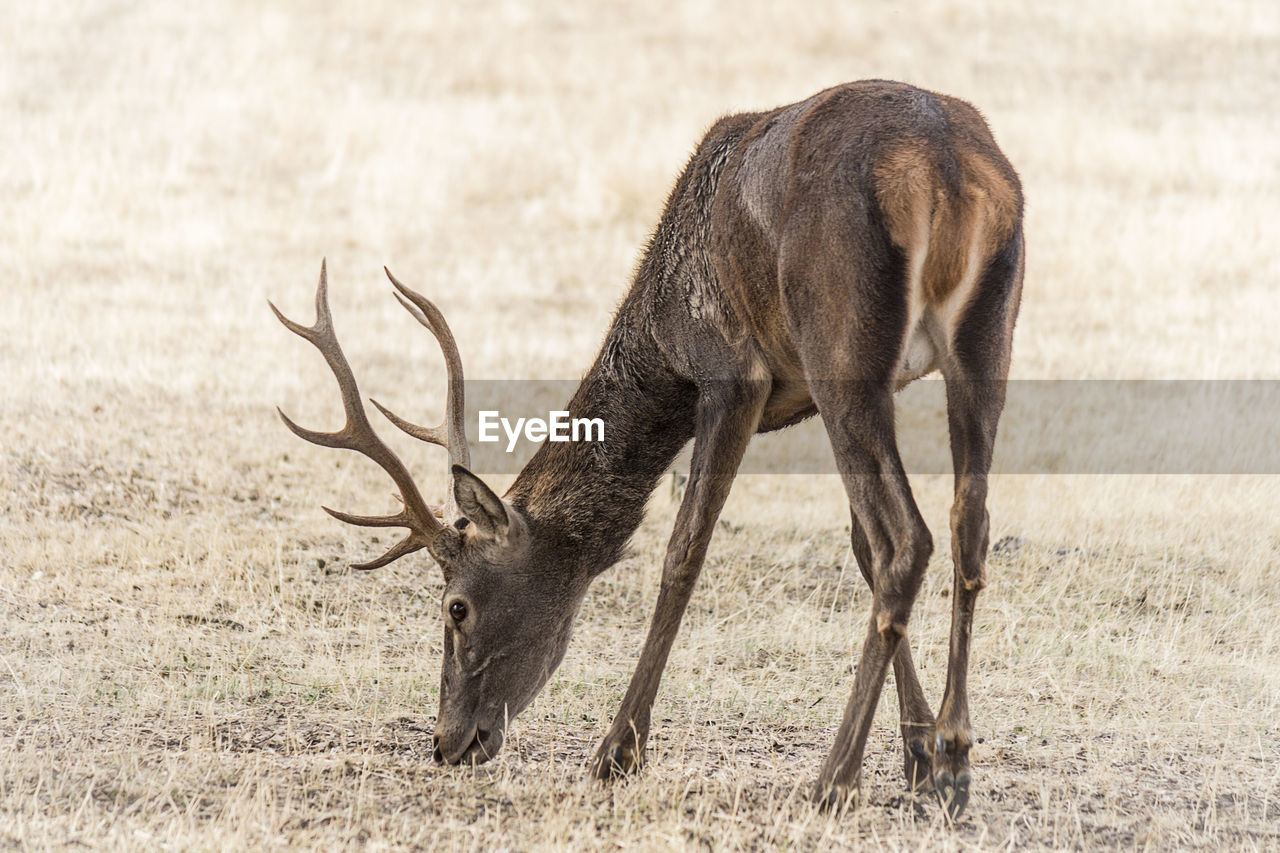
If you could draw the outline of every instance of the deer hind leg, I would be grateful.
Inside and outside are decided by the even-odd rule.
[[[989,518],[986,507],[987,481],[999,418],[1004,405],[1013,322],[1022,278],[1021,236],[1018,232],[992,260],[961,325],[943,369],[946,386],[949,429],[955,477],[954,499],[950,520],[954,569],[954,587],[948,667],[944,695],[938,714],[934,741],[931,747],[935,789],[943,806],[954,819],[967,805],[970,783],[969,750],[973,740],[968,706],[967,669],[976,597],[985,584],[985,562],[988,549]]]
[[[841,805],[857,790],[866,740],[890,661],[896,662],[906,722],[929,712],[911,666],[905,639],[907,623],[932,550],[932,539],[915,503],[894,441],[892,393],[888,384],[853,381],[837,388],[814,388],[815,398],[834,447],[837,463],[850,500],[851,513],[865,543],[859,542],[860,558],[869,562],[873,600],[867,635],[855,674],[853,690],[834,744],[820,771],[816,794],[827,805]],[[908,771],[917,776],[926,768],[914,754]],[[908,732],[908,747],[928,730],[912,727]]]
[[[702,391],[697,406],[695,438],[688,483],[667,548],[658,600],[640,658],[623,701],[591,764],[592,776],[605,781],[638,770],[649,730],[651,709],[667,659],[700,571],[714,528],[747,445],[757,429],[769,391],[768,375],[762,371],[741,381],[718,381]]]
[[[930,744],[934,734],[935,720],[915,672],[908,637],[899,642],[892,661],[896,688],[899,702],[900,720],[904,752],[904,774],[909,790],[920,792],[929,790],[932,786],[931,760],[929,756]],[[860,570],[868,586],[874,592],[874,577],[872,571],[872,554],[866,534],[855,516],[852,525],[852,548]]]
[[[842,206],[837,212],[816,202],[792,209],[779,249],[780,290],[786,317],[814,401],[831,442],[853,516],[855,554],[872,587],[871,614],[851,694],[833,746],[820,771],[815,794],[827,806],[843,806],[857,790],[865,744],[890,662],[895,660],[932,550],[932,539],[915,503],[895,442],[893,388],[906,331],[907,297],[903,284],[909,273],[905,254],[891,245],[865,205]],[[899,667],[911,721],[930,719],[905,651]],[[833,197],[847,198],[847,187],[832,188]],[[924,768],[914,762],[909,771],[916,775]]]

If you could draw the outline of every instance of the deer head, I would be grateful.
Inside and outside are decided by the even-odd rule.
[[[336,338],[327,299],[327,274],[323,262],[316,297],[316,321],[310,328],[291,321],[271,305],[281,323],[319,349],[339,383],[347,424],[338,432],[326,433],[301,428],[280,410],[285,426],[304,440],[327,447],[358,451],[380,465],[398,486],[403,506],[398,513],[382,516],[361,516],[324,508],[332,517],[357,526],[406,528],[409,534],[380,557],[352,568],[371,571],[425,547],[441,568],[445,582],[441,605],[445,625],[439,711],[435,733],[435,760],[454,764],[486,761],[500,750],[509,721],[531,702],[563,657],[588,580],[585,573],[549,572],[572,558],[554,536],[540,536],[537,523],[470,473],[464,422],[463,370],[455,339],[437,306],[387,273],[403,306],[435,336],[443,351],[447,367],[448,393],[444,421],[436,427],[423,427],[404,420],[373,400],[374,406],[396,426],[416,438],[447,448],[450,462],[450,490],[443,507],[428,507],[402,460],[378,437],[368,420],[352,370]]]

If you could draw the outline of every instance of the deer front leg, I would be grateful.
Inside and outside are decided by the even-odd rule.
[[[651,709],[667,659],[699,573],[717,520],[748,442],[756,430],[769,389],[766,381],[721,382],[699,399],[689,480],[668,545],[657,604],[643,650],[620,709],[592,761],[591,772],[596,779],[607,780],[632,772],[640,767],[649,730]]]

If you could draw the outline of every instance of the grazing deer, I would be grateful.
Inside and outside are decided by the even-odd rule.
[[[737,467],[752,436],[820,415],[832,444],[852,514],[852,550],[873,596],[869,624],[844,717],[818,778],[816,796],[826,805],[842,805],[856,792],[865,743],[889,664],[895,669],[907,781],[916,790],[932,787],[951,816],[968,802],[971,733],[966,678],[972,619],[988,546],[987,479],[1005,387],[1023,274],[1022,198],[1018,179],[976,109],[962,101],[895,82],[865,81],[835,87],[789,107],[723,118],[712,126],[675,185],[634,279],[593,365],[567,407],[572,417],[604,419],[605,442],[544,443],[501,498],[471,472],[463,423],[463,365],[451,332],[437,306],[392,278],[401,302],[438,340],[445,354],[449,386],[444,423],[423,429],[373,404],[401,430],[449,450],[452,489],[444,508],[429,508],[402,462],[374,433],[332,325],[322,264],[313,327],[280,320],[319,349],[338,379],[348,422],[336,434],[306,431],[281,414],[292,432],[312,443],[362,452],[385,469],[400,489],[404,507],[392,516],[368,517],[327,510],[344,523],[407,528],[409,534],[380,558],[354,568],[373,569],[425,547],[443,570],[444,653],[434,757],[450,764],[485,761],[499,752],[510,720],[529,704],[561,661],[581,602],[592,579],[618,560],[660,478],[690,438],[694,442],[688,481],[667,550],[655,613],[626,696],[590,767],[594,777],[607,780],[640,767],[659,681]],[[955,591],[945,692],[936,721],[918,683],[906,637],[909,617],[933,547],[895,444],[893,393],[936,368],[944,376],[955,483],[951,520]]]

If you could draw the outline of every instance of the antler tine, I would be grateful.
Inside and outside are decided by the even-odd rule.
[[[394,515],[376,516],[368,516],[348,513],[325,506],[320,507],[332,517],[340,521],[357,526],[372,527],[408,527],[403,511]]]
[[[399,542],[380,557],[364,563],[352,564],[351,568],[356,570],[365,571],[373,570],[385,566],[401,557],[418,550],[424,546],[415,540],[415,535],[412,533]]]
[[[425,427],[408,421],[388,409],[375,399],[370,398],[370,402],[374,407],[397,427],[408,434],[423,441],[443,447],[448,449],[448,437],[443,424],[433,427]]]
[[[306,340],[319,350],[338,382],[346,416],[345,427],[335,432],[320,432],[303,428],[278,409],[280,416],[287,427],[302,439],[321,446],[351,450],[361,453],[382,467],[398,486],[404,506],[399,513],[383,516],[366,516],[354,515],[324,508],[337,519],[359,526],[382,527],[400,526],[409,529],[409,535],[380,558],[352,568],[369,569],[380,567],[406,554],[427,546],[443,528],[423,499],[409,472],[397,455],[379,438],[368,420],[354,375],[336,337],[327,300],[327,266],[323,261],[316,296],[316,320],[310,328],[288,319],[272,304],[271,309],[288,329]]]
[[[385,266],[384,271],[397,290],[397,298],[407,311],[437,339],[445,359],[448,387],[444,419],[438,426],[425,427],[409,422],[393,413],[375,401],[371,401],[395,426],[418,439],[445,447],[449,453],[450,469],[454,465],[470,466],[470,460],[465,428],[464,381],[462,361],[455,339],[441,311],[433,302],[400,282]]]

